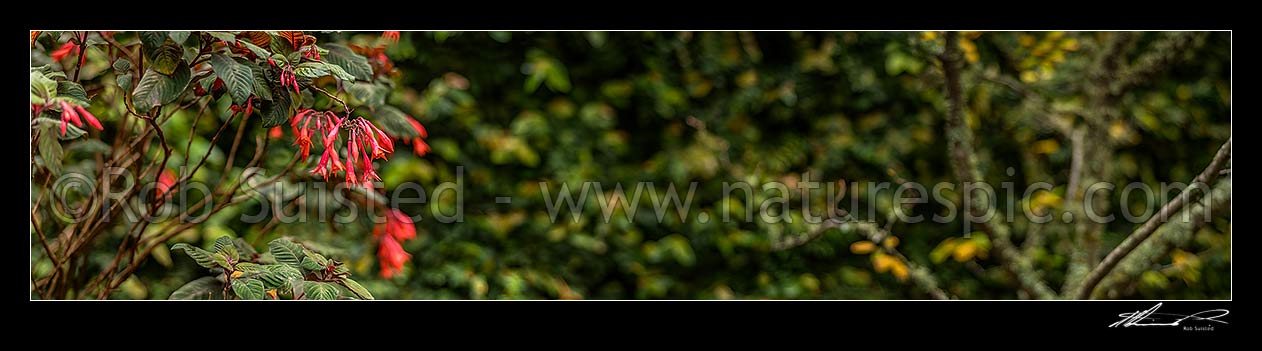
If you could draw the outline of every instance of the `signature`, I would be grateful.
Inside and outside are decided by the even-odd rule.
[[[1170,313],[1161,313],[1155,312],[1162,306],[1162,302],[1146,310],[1141,311],[1129,312],[1118,314],[1122,319],[1110,325],[1109,327],[1121,327],[1168,326],[1179,326],[1182,322],[1190,320],[1195,321],[1215,322],[1225,324],[1229,323],[1216,319],[1226,315],[1230,312],[1225,309],[1215,309],[1198,312],[1190,315],[1185,315]]]

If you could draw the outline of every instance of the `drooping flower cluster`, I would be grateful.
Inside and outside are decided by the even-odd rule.
[[[77,104],[63,100],[54,100],[45,105],[32,104],[33,113],[37,115],[45,109],[56,106],[61,107],[60,132],[61,136],[65,136],[69,123],[73,123],[79,127],[84,127],[84,120],[93,127],[99,130],[103,130],[102,126],[96,117],[81,106]]]
[[[396,209],[390,209],[386,214],[385,223],[379,225],[374,228],[373,235],[379,240],[378,256],[381,267],[380,276],[389,279],[401,271],[404,265],[411,260],[411,255],[404,251],[400,243],[404,241],[414,239],[416,235],[416,230],[413,222],[406,214]]]
[[[308,157],[313,143],[312,137],[318,133],[323,151],[318,164],[310,173],[323,176],[327,182],[330,175],[344,171],[347,185],[356,185],[373,188],[373,181],[380,181],[372,162],[377,159],[385,159],[394,151],[393,142],[384,132],[362,117],[352,119],[342,118],[331,112],[322,112],[306,109],[297,113],[291,120],[291,128],[295,136],[294,145],[298,145],[300,156],[304,159]],[[349,132],[345,145],[345,162],[336,145],[340,132],[343,128]]]
[[[372,181],[380,179],[373,166],[372,160],[379,159],[386,159],[394,150],[392,141],[384,132],[365,119],[357,118],[349,122],[349,138],[347,144],[346,182],[350,185],[361,185],[369,188],[373,187]],[[357,177],[356,168],[357,164],[361,173]],[[326,149],[326,153],[330,151]]]

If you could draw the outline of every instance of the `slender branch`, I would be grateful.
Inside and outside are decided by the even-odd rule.
[[[961,183],[968,184],[982,180],[982,176],[976,165],[977,159],[972,147],[973,137],[972,131],[965,123],[963,116],[963,92],[960,76],[961,55],[958,43],[959,39],[959,32],[947,32],[945,38],[945,50],[939,57],[944,72],[948,102],[946,123],[948,143],[948,151],[955,174]],[[1055,298],[1055,294],[1038,275],[1027,258],[1013,245],[1009,238],[1010,232],[997,212],[988,222],[981,224],[981,228],[990,238],[1005,268],[1016,277],[1020,286],[1036,298],[1045,299]],[[982,201],[971,201],[968,205],[972,210],[985,211],[989,209],[990,204]]]
[[[1225,167],[1230,156],[1231,146],[1231,138],[1228,138],[1210,163],[1180,195],[1162,207],[1160,211],[1133,232],[1106,256],[1104,260],[1091,271],[1080,287],[1073,295],[1078,299],[1089,299],[1098,283],[1124,258],[1150,236],[1172,215],[1178,212],[1188,201],[1192,201],[1192,191],[1198,189],[1203,193],[1207,192],[1207,187],[1217,178],[1220,171]]]

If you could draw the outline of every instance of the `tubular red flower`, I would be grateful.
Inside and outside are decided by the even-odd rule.
[[[82,116],[87,122],[95,128],[99,130],[103,130],[102,126],[97,118],[81,106],[76,105],[74,107],[78,114]]]
[[[381,276],[387,279],[402,271],[405,264],[410,261],[412,256],[403,249],[399,242],[389,235],[379,237],[379,243],[378,256],[381,267]]]
[[[66,56],[71,55],[77,53],[78,49],[78,45],[72,42],[67,42],[58,49],[54,51],[50,54],[54,61],[60,61]]]

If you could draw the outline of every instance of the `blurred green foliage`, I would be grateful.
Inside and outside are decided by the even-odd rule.
[[[813,229],[800,215],[801,192],[792,192],[793,223],[731,222],[713,220],[723,213],[722,182],[796,182],[805,174],[816,181],[915,181],[926,185],[954,181],[946,153],[943,116],[946,106],[939,62],[931,54],[942,46],[939,32],[402,32],[401,41],[384,52],[401,72],[389,101],[427,126],[433,152],[421,158],[400,151],[380,168],[387,192],[406,182],[418,182],[429,192],[463,172],[464,223],[442,223],[431,216],[436,209],[450,215],[456,200],[448,195],[398,207],[406,213],[425,217],[416,223],[420,237],[403,245],[415,258],[402,274],[387,281],[376,276],[375,246],[368,240],[372,225],[283,224],[267,238],[283,235],[328,244],[330,255],[348,262],[357,278],[379,299],[762,299],[922,299],[928,295],[891,273],[874,271],[874,259],[851,250],[860,235],[834,229],[795,250],[772,251],[774,240]],[[1081,93],[1070,89],[1095,64],[1089,59],[1108,33],[981,32],[964,34],[966,117],[974,131],[986,179],[1015,182],[1017,190],[1040,180],[1063,186],[1069,179],[1071,150],[1050,131],[1028,122],[1033,112],[1016,91],[983,78],[989,75],[1010,76],[1046,96],[1054,106],[1082,107]],[[1087,162],[1114,163],[1118,182],[1187,182],[1199,172],[1230,133],[1230,33],[1203,33],[1188,62],[1174,64],[1123,95],[1123,120],[1108,131],[1122,145],[1110,159],[1087,158]],[[953,251],[963,240],[959,219],[951,223],[889,224],[903,255],[935,272],[943,289],[963,299],[1017,299],[1015,282],[987,256]],[[1124,291],[1121,298],[1230,298],[1230,216],[1218,216],[1191,241]],[[648,196],[642,197],[635,219],[619,211],[605,224],[596,201],[588,201],[577,223],[565,212],[551,223],[538,183],[546,182],[553,193],[565,182],[573,189],[586,180],[633,187],[637,182],[673,183],[682,190],[699,181],[690,218],[654,221]],[[161,298],[201,273],[191,260],[167,259],[146,265],[116,298]],[[223,232],[248,238],[262,226],[236,223],[240,210],[218,212],[188,238]],[[1035,253],[1035,263],[1054,287],[1063,279],[1069,247],[1048,245]],[[1107,226],[1102,238],[1105,249],[1116,245],[1135,225],[1120,221]],[[1124,58],[1134,60],[1164,33],[1141,33]],[[270,164],[283,166],[292,155],[278,142],[268,154]],[[878,200],[874,220],[885,226],[893,203]],[[1057,207],[1063,188],[1034,199],[1046,207]],[[944,210],[933,202],[912,209],[913,214],[933,215]],[[1109,211],[1142,205],[1137,199],[1123,204],[1115,191]],[[378,33],[332,33],[323,35],[351,41]],[[823,191],[813,191],[811,208],[825,208]],[[1015,222],[1014,240],[1020,241],[1031,224]],[[495,204],[498,196],[513,196],[512,204]],[[757,200],[777,193],[754,191]]]

